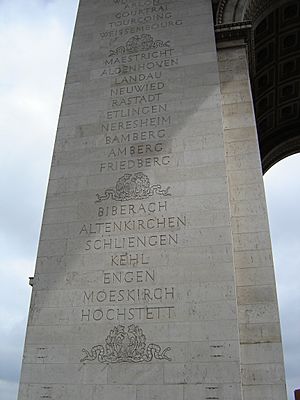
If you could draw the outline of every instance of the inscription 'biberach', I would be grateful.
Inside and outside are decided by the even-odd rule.
[[[125,174],[117,181],[115,189],[106,189],[104,195],[96,194],[97,199],[96,202],[97,203],[110,199],[118,201],[135,200],[147,199],[155,194],[163,196],[170,196],[169,189],[170,191],[170,186],[163,190],[160,184],[151,186],[149,177],[141,172],[131,174]]]

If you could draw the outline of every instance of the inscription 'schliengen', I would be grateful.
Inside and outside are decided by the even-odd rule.
[[[145,235],[139,235],[123,237],[102,237],[104,238],[86,240],[85,245],[85,251],[100,250],[107,250],[130,249],[135,248],[139,249],[154,248],[169,246],[173,247],[178,245],[179,241],[179,236],[176,232],[175,234],[167,234]]]

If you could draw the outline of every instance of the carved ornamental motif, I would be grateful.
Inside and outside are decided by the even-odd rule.
[[[102,202],[102,201],[110,199],[118,201],[135,200],[139,200],[146,199],[156,194],[163,196],[169,196],[170,187],[165,188],[167,189],[162,189],[161,185],[151,185],[149,177],[141,172],[131,174],[125,174],[117,181],[115,189],[106,189],[104,195],[96,194],[97,198],[96,203]]]
[[[170,41],[155,40],[150,34],[144,34],[140,35],[136,35],[127,40],[125,46],[120,46],[114,50],[110,50],[109,57],[127,53],[136,53],[140,51],[148,51],[152,49],[167,47],[170,47]]]
[[[106,339],[105,345],[99,345],[93,346],[90,350],[82,349],[82,351],[85,355],[79,362],[92,361],[96,361],[100,363],[131,363],[150,362],[154,359],[171,361],[171,358],[168,357],[166,353],[170,351],[170,347],[165,348],[164,351],[158,344],[150,344],[146,345],[146,338],[142,329],[135,325],[131,325],[126,329],[123,325],[118,325],[112,329]]]

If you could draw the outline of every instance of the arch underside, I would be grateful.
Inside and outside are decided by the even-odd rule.
[[[300,4],[299,0],[213,0],[216,27],[246,21],[252,24],[251,32],[248,38],[248,45],[252,54],[250,71],[252,88],[263,171],[265,172],[274,164],[284,158],[300,151]]]

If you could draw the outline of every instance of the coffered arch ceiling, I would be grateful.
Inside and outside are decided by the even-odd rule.
[[[235,27],[234,37],[229,34],[229,38],[246,38],[249,48],[249,56],[251,78],[262,163],[264,172],[277,162],[289,155],[300,152],[300,0],[212,0],[215,13],[216,32],[224,31],[228,27]]]

